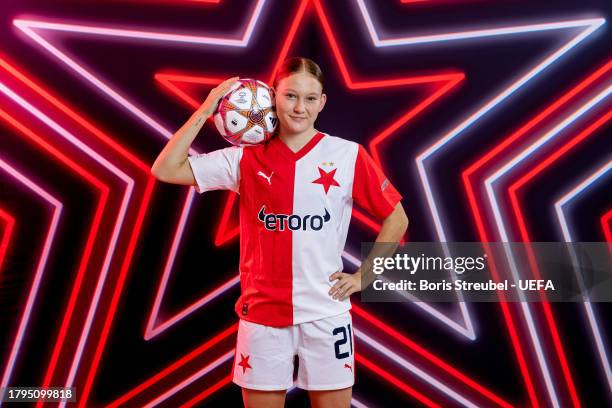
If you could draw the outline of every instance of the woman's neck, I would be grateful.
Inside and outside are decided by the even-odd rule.
[[[280,132],[278,136],[292,151],[297,152],[313,138],[318,132],[316,129],[313,128],[298,134],[287,134]]]

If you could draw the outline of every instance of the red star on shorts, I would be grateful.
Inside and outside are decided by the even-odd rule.
[[[340,186],[338,182],[334,179],[334,175],[337,169],[334,169],[328,173],[319,167],[318,168],[320,175],[320,177],[312,182],[313,183],[322,184],[324,188],[326,195],[331,185],[332,186]]]
[[[247,368],[252,368],[249,364],[249,360],[250,356],[246,356],[246,357],[241,353],[240,352],[241,357],[241,361],[237,364],[243,368],[243,374],[245,373]]]

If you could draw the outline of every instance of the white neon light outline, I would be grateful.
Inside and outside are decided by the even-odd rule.
[[[565,242],[573,242],[574,240],[570,225],[566,219],[564,206],[571,205],[572,201],[582,194],[609,171],[612,170],[612,161],[609,161],[607,164],[601,167],[565,194],[554,205],[555,210]],[[605,376],[607,380],[610,392],[612,392],[612,371],[604,339],[600,329],[598,320],[595,311],[591,302],[588,300],[583,303],[595,345]],[[584,288],[582,276],[574,267],[574,271],[582,288]]]
[[[414,296],[401,292],[400,295],[412,301],[409,302],[422,309],[456,331],[456,332],[473,341],[476,340],[475,330],[473,324],[470,319],[468,319],[469,325],[467,329],[459,324],[457,322],[430,305],[431,304],[421,301],[414,301]],[[343,258],[358,268],[361,264],[358,258],[346,251],[343,251]]]
[[[519,163],[524,160],[548,142],[567,127],[603,100],[610,94],[611,86],[590,100],[580,108],[549,131],[543,136],[529,146],[485,180],[485,184],[488,198],[493,211],[495,220],[502,242],[510,242],[498,202],[493,184],[497,183],[501,178],[509,172]],[[559,402],[552,378],[551,378],[545,355],[539,340],[529,305],[525,300],[524,294],[519,289],[518,293],[521,300],[521,308],[530,332],[530,337],[535,348],[540,368],[544,377],[545,382],[551,401],[555,407],[559,407]],[[520,279],[512,254],[505,247],[507,256],[510,263],[512,273],[515,280]]]
[[[0,157],[0,167],[10,175],[35,193],[50,204],[53,209],[51,219],[33,280],[19,324],[18,329],[9,356],[8,361],[2,376],[2,381],[0,385],[0,405],[1,407],[6,389],[9,385],[10,378],[12,373],[21,348],[21,344],[25,335],[31,314],[35,304],[40,284],[43,278],[48,259],[63,210],[63,205],[59,200],[46,190],[19,171]]]
[[[135,116],[165,138],[169,139],[174,133],[163,125],[150,114],[146,113],[144,109],[131,102],[127,98],[99,79],[74,58],[63,52],[39,35],[34,29],[74,32],[85,34],[118,37],[137,38],[143,40],[172,41],[178,41],[176,34],[123,29],[94,27],[95,26],[60,23],[54,23],[36,20],[14,18],[13,24],[38,44],[112,99],[117,102]],[[217,38],[196,36],[179,36],[181,41],[198,45],[204,44],[230,46],[224,41],[231,41],[240,46],[247,46],[249,42],[255,26],[259,19],[265,0],[259,0],[250,19],[243,40],[225,40]],[[194,155],[198,153],[193,149],[189,149],[190,154]]]
[[[504,100],[514,94],[517,90],[584,40],[605,23],[605,19],[600,18],[554,22],[481,30],[473,30],[469,31],[472,35],[449,33],[435,35],[407,37],[390,40],[380,40],[376,32],[363,0],[357,0],[360,9],[373,42],[376,47],[385,46],[412,45],[422,43],[472,39],[495,35],[506,35],[522,33],[585,27],[585,29],[537,65],[507,88],[492,99],[467,118],[451,131],[431,145],[416,157],[416,162],[418,171],[439,240],[443,242],[448,241],[434,197],[433,188],[428,179],[428,172],[425,162],[462,132]],[[537,339],[537,334],[531,330],[536,329],[530,324],[528,319],[527,324],[532,339]],[[556,400],[556,395],[550,395],[552,400]],[[551,378],[546,373],[545,378]]]
[[[169,42],[177,42],[198,45],[219,45],[231,47],[247,47],[251,38],[258,19],[266,0],[259,0],[256,4],[253,12],[244,30],[242,37],[237,39],[231,39],[219,37],[214,37],[202,35],[190,35],[167,32],[137,30],[128,28],[106,27],[82,24],[48,22],[50,21],[16,19],[13,23],[22,29],[40,29],[54,31],[85,33],[96,35],[143,40],[151,40]]]
[[[124,30],[116,30],[109,32],[108,28],[96,30],[91,26],[57,23],[50,23],[39,21],[15,19],[13,23],[44,48],[129,111],[164,137],[168,139],[172,136],[172,132],[162,125],[143,110],[100,80],[72,58],[52,45],[33,30],[33,28],[44,29],[51,29],[90,34],[119,36]],[[473,324],[469,316],[466,303],[458,301],[465,326],[460,325],[429,304],[422,302],[411,303],[420,308],[470,340],[475,340],[476,336]],[[148,340],[177,322],[189,312],[194,310],[213,299],[208,297],[193,304],[173,318],[158,327],[153,326],[158,313],[151,315],[144,337]],[[185,208],[190,208],[195,194],[190,190],[185,202]],[[181,216],[180,225],[175,234],[181,236],[184,228],[184,212]],[[154,307],[158,311],[163,292],[158,290]],[[141,39],[155,40],[161,38],[150,33],[146,33]],[[130,30],[130,36],[134,37],[141,34],[136,30]],[[164,272],[164,279],[166,280],[171,264]],[[193,155],[199,154],[191,147],[189,153]],[[173,247],[172,258],[177,250]],[[257,21],[258,16],[251,21]],[[459,298],[464,296],[459,292]]]
[[[435,388],[443,393],[463,406],[471,408],[478,408],[478,405],[470,401],[459,393],[450,388],[449,386],[428,374],[414,364],[409,362],[396,353],[377,341],[367,335],[359,329],[354,329],[352,332],[374,349],[387,357],[394,363],[399,365],[407,371],[426,381]]]
[[[83,349],[87,340],[90,329],[104,285],[124,220],[135,183],[133,179],[119,169],[64,128],[2,83],[0,81],[0,91],[11,99],[57,133],[63,137],[118,177],[120,179],[126,183],[126,187],[108,248],[107,249],[102,268],[98,280],[92,301],[89,308],[86,321],[83,327],[75,356],[72,363],[66,387],[70,387],[77,371]],[[9,373],[6,382],[10,380],[11,371]]]
[[[145,32],[137,30],[116,29],[64,23],[54,23],[37,20],[14,19],[13,23],[33,40],[112,99],[165,138],[168,139],[174,134],[141,108],[113,89],[81,65],[72,57],[55,47],[33,30],[36,29],[45,29],[59,31],[75,32],[94,35],[120,36],[124,34],[130,38],[169,41],[169,37],[153,32]],[[430,305],[420,302],[412,303],[419,307],[461,334],[472,340],[476,338],[472,323],[465,302],[458,302],[465,325],[465,327],[458,324]],[[145,334],[145,338],[150,338],[161,331],[154,328],[152,324],[148,324]],[[191,190],[187,195],[185,206],[190,207],[195,194]],[[198,302],[188,307],[189,311],[194,310],[212,299]],[[257,22],[263,2],[256,9],[251,21]],[[185,315],[182,311],[179,315],[173,317],[169,323],[176,323]],[[215,45],[225,45],[208,37],[207,43]],[[182,235],[184,224],[180,224],[177,233]],[[190,148],[189,153],[193,155],[199,154],[195,149]],[[172,325],[160,325],[162,331]],[[157,299],[164,294],[158,291]],[[458,297],[462,299],[463,295],[459,292]],[[185,42],[190,39],[181,37]],[[157,315],[150,317],[154,320]],[[169,36],[173,35],[165,33]]]
[[[449,133],[418,155],[416,159],[417,168],[425,194],[428,206],[432,215],[436,232],[440,242],[448,241],[442,224],[428,176],[425,161],[464,130],[548,66],[605,23],[605,19],[601,18],[551,22],[471,30],[460,32],[451,32],[429,35],[415,35],[381,40],[375,28],[369,12],[363,0],[356,0],[373,44],[377,47],[402,46],[429,43],[435,44],[446,41],[467,40],[480,38],[555,30],[564,30],[585,27],[584,31],[539,64],[533,69],[484,106]],[[462,314],[467,327],[472,324],[469,314],[464,302],[460,302]],[[472,328],[473,339],[475,334]]]
[[[165,130],[163,128],[161,129],[155,129],[159,131],[161,130]],[[136,110],[136,113],[138,113],[138,110]],[[143,115],[145,116],[147,115],[144,115],[144,112]],[[143,119],[142,117],[141,119]],[[419,170],[421,170],[420,168]],[[39,44],[40,44],[40,43],[39,42]],[[49,45],[50,45],[50,44],[49,43]],[[57,56],[57,55],[56,54],[56,56]],[[77,63],[77,65],[78,65],[78,64]],[[133,113],[134,113],[134,112],[133,111]],[[137,114],[137,116],[138,116],[138,115]],[[146,123],[146,120],[145,121]],[[431,206],[430,207],[431,209]]]

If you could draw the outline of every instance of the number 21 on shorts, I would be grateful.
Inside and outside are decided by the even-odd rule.
[[[332,332],[333,336],[341,335],[341,338],[335,341],[334,346],[335,351],[335,355],[337,359],[343,359],[348,357],[353,354],[353,350],[351,325],[350,323],[345,326],[335,327]],[[341,351],[341,347],[347,343],[347,339],[349,343],[348,351]]]

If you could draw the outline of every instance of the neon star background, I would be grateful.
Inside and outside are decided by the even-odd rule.
[[[225,191],[196,195],[192,188],[158,183],[148,172],[159,151],[217,82],[234,75],[269,81],[285,56],[305,55],[320,63],[327,77],[328,103],[317,124],[320,130],[362,143],[403,196],[410,223],[407,241],[611,241],[612,135],[610,127],[612,63],[610,24],[612,4],[595,0],[546,2],[466,0],[172,0],[7,0],[0,5],[0,288],[0,386],[76,386],[79,407],[160,406],[240,406],[240,390],[229,381],[235,363],[236,317],[232,308],[238,296],[237,197]],[[357,381],[352,406],[499,406],[576,407],[604,406],[612,404],[610,311],[608,303],[477,304],[408,302],[397,305],[363,303],[353,295]],[[356,207],[344,257],[347,272],[358,267],[360,242],[374,239],[381,222]],[[209,122],[193,144],[191,155],[226,146]],[[288,393],[287,406],[307,406],[307,393],[293,387]],[[334,188],[333,177],[321,173],[321,188]]]

